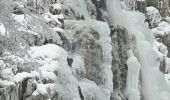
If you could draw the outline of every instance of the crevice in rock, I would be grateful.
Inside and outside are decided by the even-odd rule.
[[[73,59],[74,58],[67,57],[67,62],[70,67],[72,67]]]
[[[81,100],[84,100],[84,97],[81,90],[80,86],[78,86],[78,89],[80,97]]]

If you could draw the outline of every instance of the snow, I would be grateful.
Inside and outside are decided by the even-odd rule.
[[[0,86],[3,87],[11,86],[15,86],[15,83],[10,81],[5,80],[1,80],[0,78]]]
[[[10,80],[12,80],[14,76],[14,75],[11,68],[7,68],[3,70],[2,70],[0,74],[1,75],[3,79]]]
[[[25,19],[27,15],[22,14],[24,15],[19,15],[13,14],[12,16],[14,19],[15,20],[19,23],[23,25],[25,25],[29,22],[27,21],[29,20]]]
[[[62,14],[58,15],[52,15],[52,14],[48,12],[46,13],[45,13],[42,15],[44,18],[46,22],[53,21],[53,20],[59,22],[58,19],[63,19],[64,17]]]
[[[161,35],[162,36],[168,34],[170,34],[170,24],[166,22],[162,21],[162,22],[158,24],[158,27],[152,29],[152,33],[156,36],[157,35]]]
[[[2,61],[4,60],[0,60],[0,70],[2,70],[6,68],[6,66],[4,62]]]
[[[39,69],[39,73],[42,73],[39,75],[43,78],[41,79],[49,80],[49,79],[53,81],[54,83],[56,81],[57,77],[53,72],[49,72],[45,69],[43,67]],[[47,66],[47,68],[48,68],[48,67]]]
[[[43,84],[37,84],[37,89],[36,90],[39,94],[47,96],[48,94],[47,90],[47,86]]]
[[[65,54],[67,54],[65,50],[62,48],[54,44],[50,44],[41,46],[37,47],[39,46],[31,47],[31,53],[33,54],[31,54],[33,58],[39,57],[46,58],[54,58],[52,59],[57,58],[62,58],[68,56]]]
[[[21,82],[25,79],[28,78],[32,78],[33,77],[31,73],[25,72],[21,72],[23,73],[18,73],[15,75],[13,80],[16,82]]]
[[[55,8],[53,9],[61,9],[61,5],[58,3],[56,3],[51,6]]]
[[[54,30],[52,31],[63,33],[65,31],[63,29],[56,27],[51,29]]]
[[[6,30],[4,24],[2,23],[0,23],[0,34],[4,36],[6,34]]]
[[[151,6],[149,7],[147,7],[146,10],[147,12],[146,17],[149,21],[150,20],[152,28],[155,24],[156,25],[160,23],[162,18],[161,17],[160,13],[159,13],[158,9],[155,8]]]
[[[59,98],[65,98],[69,99],[74,100],[73,98],[75,98],[75,100],[80,100],[79,97],[77,87],[78,87],[78,83],[74,76],[73,77],[71,69],[67,64],[67,52],[62,48],[54,44],[47,44],[47,45],[31,47],[31,49],[29,52],[31,56],[32,60],[35,60],[41,64],[41,65],[42,66],[37,69],[38,73],[37,78],[38,76],[40,80],[37,84],[38,87],[36,91],[34,91],[33,95],[36,95],[41,94],[47,96],[49,99],[53,97],[53,94],[57,92],[59,94]],[[47,82],[51,82],[53,83],[42,84],[43,82],[43,80],[50,80]]]
[[[30,34],[38,35],[38,32],[41,32],[42,28],[41,30],[41,27],[37,26],[34,26],[35,22],[37,24],[38,21],[37,16],[33,15],[25,14],[19,15],[13,14],[12,16],[14,20],[18,23],[17,28],[18,31],[22,32],[26,32]]]
[[[154,40],[153,44],[153,48],[156,53],[158,54],[159,61],[162,61],[166,56],[167,58],[168,51],[166,46],[161,43],[157,42],[159,41]]]

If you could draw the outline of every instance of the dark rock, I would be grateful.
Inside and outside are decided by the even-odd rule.
[[[13,13],[19,15],[21,15],[25,13],[19,8],[15,7],[13,10]]]
[[[80,86],[78,86],[78,89],[81,100],[84,100],[84,97],[81,90]]]
[[[74,58],[71,58],[67,57],[67,62],[70,67],[72,67],[73,59]]]
[[[146,13],[146,2],[144,1],[136,1],[136,10],[138,10],[143,13]]]
[[[54,9],[54,7],[52,5],[49,10],[51,14],[56,15],[57,15],[61,14],[61,10],[59,9]]]

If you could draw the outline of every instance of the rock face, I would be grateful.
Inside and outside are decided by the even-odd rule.
[[[114,85],[113,91],[114,91],[112,95],[113,96],[111,100],[114,100],[114,96],[118,93],[118,94],[123,97],[120,98],[125,99],[125,96],[123,95],[126,87],[127,69],[128,70],[126,62],[128,57],[127,52],[131,49],[135,52],[136,52],[135,49],[136,51],[135,44],[136,46],[136,41],[134,36],[129,34],[125,28],[118,26],[116,27],[112,27],[111,30],[111,34],[110,34],[112,42],[112,57],[113,55],[112,63],[112,71],[114,76],[113,77],[113,87]]]
[[[83,80],[81,79],[85,78],[94,82],[95,82],[95,84],[104,88],[108,93],[109,94],[105,95],[105,99],[109,100],[110,96],[110,91],[113,91],[108,87],[112,87],[112,83],[111,60],[111,47],[110,43],[111,41],[109,37],[110,37],[110,31],[109,27],[106,23],[97,21],[91,21],[87,22],[83,21],[80,22],[76,21],[65,21],[65,29],[67,33],[67,35],[72,35],[69,37],[73,37],[72,39],[74,40],[72,44],[75,45],[71,52],[72,52],[73,60],[73,67],[75,71],[75,75],[78,79],[79,80]],[[76,68],[79,66],[75,65],[76,57],[74,56],[79,56],[83,58],[84,66],[80,67],[82,68]],[[85,100],[89,98],[87,94],[84,94]],[[96,94],[96,98],[101,99],[100,95]],[[95,98],[95,96],[90,94],[91,98]],[[83,89],[82,92],[83,93],[88,90],[85,90]],[[81,85],[80,85],[80,88],[82,88]],[[104,93],[101,92],[103,95],[105,92]],[[96,91],[93,92],[96,93]],[[92,23],[94,24],[89,24]]]

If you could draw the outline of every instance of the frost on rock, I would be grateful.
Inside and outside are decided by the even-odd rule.
[[[61,0],[63,12],[65,19],[70,19],[71,20],[76,19],[80,20],[78,19],[83,19],[81,20],[85,19],[89,19],[90,18],[89,14],[87,10],[87,6],[85,0],[74,0],[76,1],[70,0],[63,0],[62,2]]]
[[[111,41],[109,37],[110,30],[107,24],[103,22],[93,21],[95,20],[85,21],[71,21],[67,20],[69,21],[65,21],[65,28],[68,36],[66,37],[70,37],[67,39],[74,39],[73,44],[75,44],[75,47],[70,51],[68,52],[73,52],[72,57],[73,57],[73,65],[72,65],[74,69],[77,74],[76,75],[82,76],[79,80],[83,78],[86,78],[90,80],[95,82],[107,95],[106,99],[110,97],[110,93],[112,90],[112,81],[111,62],[111,47],[110,43]],[[84,63],[82,67],[81,66],[82,69],[75,68],[76,66],[74,62],[74,60],[77,61],[75,58],[79,54]],[[67,45],[66,43],[66,47],[68,47]],[[85,70],[85,71],[82,70],[86,69]]]
[[[102,92],[101,88],[100,88],[92,81],[86,79],[82,79],[84,80],[81,80],[79,84],[81,88],[82,93],[84,96],[84,100],[108,100],[110,99],[105,97],[107,97],[107,94],[103,93],[105,92]]]
[[[156,52],[158,56],[157,61],[160,62],[160,67],[159,65],[160,71],[164,72],[162,73],[167,73],[168,72],[168,68],[169,64],[168,66],[169,61],[168,60],[169,58],[167,56],[168,52],[167,48],[164,44],[160,43],[156,40],[154,40],[153,44],[153,48],[155,52]]]
[[[161,43],[167,47],[168,51],[168,55],[166,56],[170,57],[170,48],[169,44],[170,40],[169,42],[170,33],[169,35],[170,31],[170,26],[168,20],[169,20],[168,16],[165,20],[158,24],[158,27],[154,28],[151,30],[155,37],[157,41]]]

